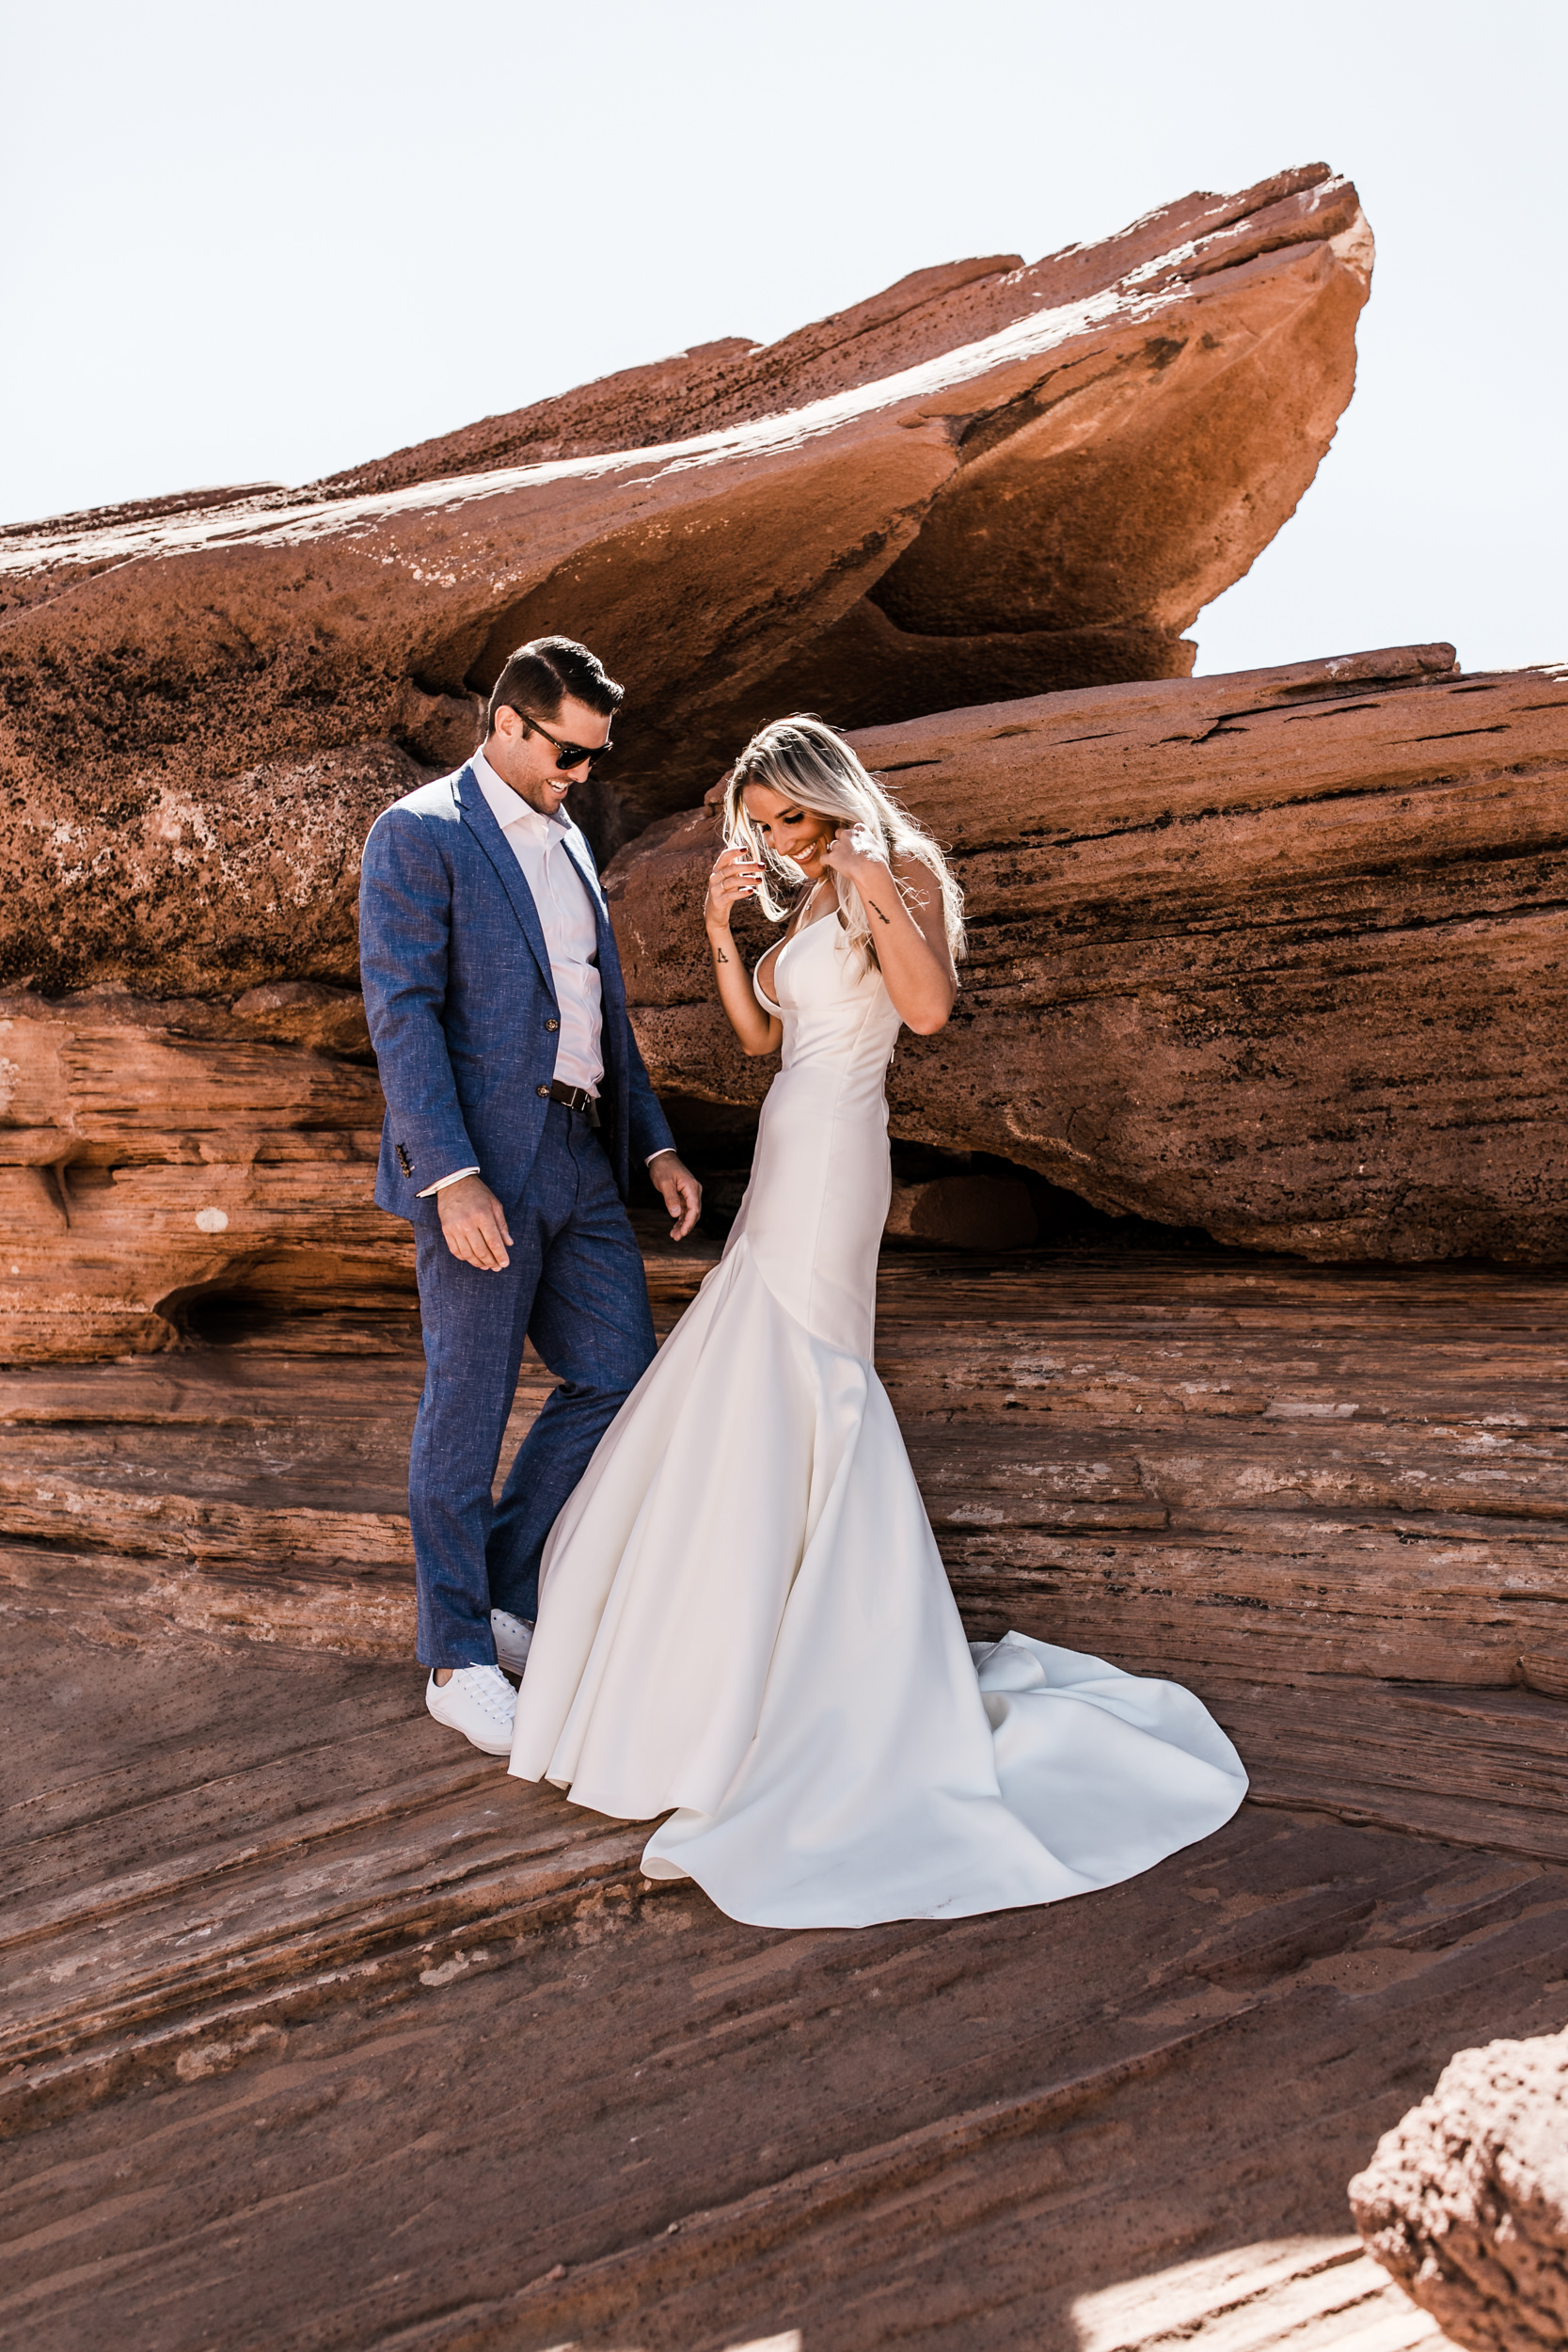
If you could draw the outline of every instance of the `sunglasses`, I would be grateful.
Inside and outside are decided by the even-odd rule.
[[[611,748],[610,741],[598,747],[584,747],[556,738],[535,720],[519,711],[518,716],[526,726],[550,743],[558,754],[555,764],[558,771],[570,771],[586,764],[591,768],[608,755]]]

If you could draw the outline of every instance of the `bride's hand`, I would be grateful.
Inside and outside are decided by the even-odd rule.
[[[823,853],[822,863],[853,882],[865,882],[879,880],[891,882],[891,873],[882,846],[875,834],[863,826],[840,827]]]
[[[762,879],[764,867],[738,846],[723,850],[710,872],[704,912],[706,928],[728,930],[734,907],[737,900],[752,896]]]

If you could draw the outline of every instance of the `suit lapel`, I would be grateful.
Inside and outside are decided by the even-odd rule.
[[[605,902],[592,857],[576,827],[563,837],[567,851],[588,889],[594,907],[596,923],[601,930],[607,918]]]
[[[553,979],[543,930],[531,889],[483,795],[470,765],[455,779],[454,791],[465,823],[488,858],[511,903],[540,970],[545,984],[554,1001]]]

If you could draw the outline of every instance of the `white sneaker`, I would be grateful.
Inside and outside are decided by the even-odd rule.
[[[499,1664],[511,1673],[521,1676],[525,1669],[534,1630],[533,1623],[499,1609],[491,1609],[490,1619]]]
[[[426,1706],[432,1716],[444,1725],[461,1732],[475,1747],[491,1756],[510,1754],[516,1694],[498,1667],[485,1664],[454,1669],[445,1686],[437,1685],[433,1670],[427,1682]]]

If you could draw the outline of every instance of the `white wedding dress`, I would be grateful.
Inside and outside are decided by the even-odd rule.
[[[883,1077],[901,1024],[879,973],[864,974],[832,915],[787,938],[774,963],[784,1061],[764,1105],[752,1180],[723,1255],[602,1440],[546,1546],[536,1631],[519,1697],[510,1771],[611,1817],[666,1819],[644,1850],[648,1876],[693,1879],[734,1919],[798,1929],[964,1915],[1050,1901],[1120,1882],[1221,1827],[1245,1795],[1245,1774],[1231,1743],[1191,1692],[1012,1632],[994,1645],[968,1645],[891,1406],[872,1364],[877,1256],[891,1189]]]

